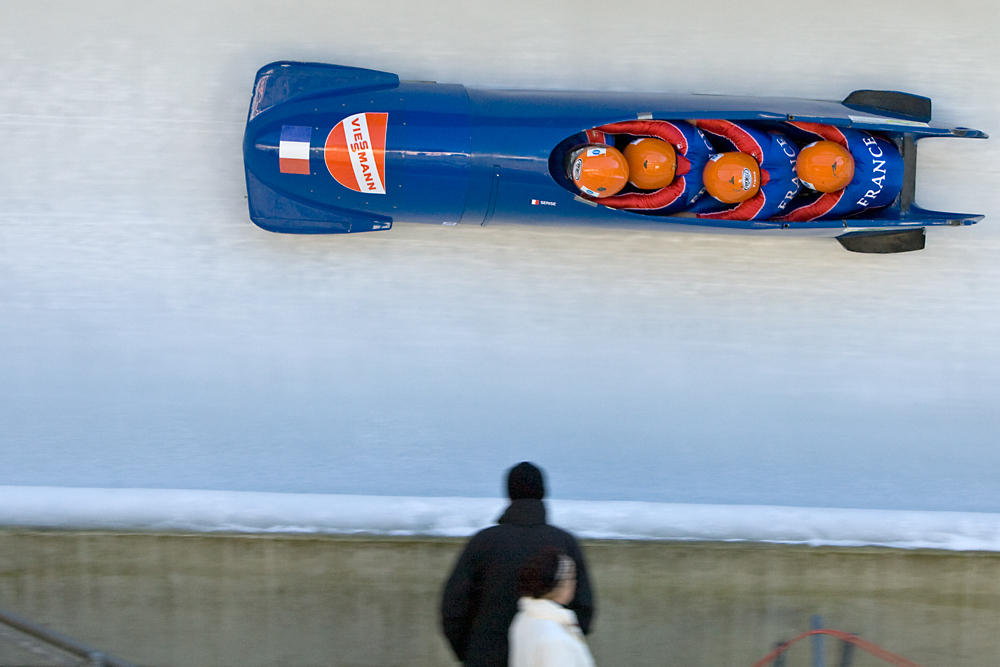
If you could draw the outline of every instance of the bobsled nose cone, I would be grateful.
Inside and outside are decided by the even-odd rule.
[[[244,143],[244,154],[245,166],[258,175],[269,180],[279,171],[280,136],[278,132],[268,132],[247,136]]]

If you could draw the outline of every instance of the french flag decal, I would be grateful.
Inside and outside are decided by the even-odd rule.
[[[280,173],[310,175],[310,167],[309,158],[312,128],[307,126],[293,126],[283,125],[281,130],[279,148],[279,167]]]

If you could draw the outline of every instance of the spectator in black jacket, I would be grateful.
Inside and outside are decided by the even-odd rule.
[[[570,556],[576,562],[577,584],[575,598],[566,606],[576,613],[581,629],[588,634],[595,606],[584,559],[576,539],[569,533],[546,523],[546,510],[542,500],[545,494],[542,471],[531,463],[523,462],[509,470],[507,482],[511,503],[496,525],[480,531],[467,544],[445,586],[441,608],[443,630],[457,657],[468,667],[508,667],[508,628],[517,610],[517,575],[523,564],[546,547],[553,547]]]

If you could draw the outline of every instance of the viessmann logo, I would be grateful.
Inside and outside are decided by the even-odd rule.
[[[348,189],[368,194],[385,194],[385,144],[388,113],[360,113],[345,118],[331,130],[326,140],[324,152],[326,165],[332,177],[339,183]]]

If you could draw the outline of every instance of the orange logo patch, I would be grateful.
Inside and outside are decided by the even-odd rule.
[[[351,190],[368,194],[385,194],[385,147],[388,113],[360,113],[348,117],[339,122],[330,132],[325,142],[324,155],[327,168],[331,175],[338,183]]]

